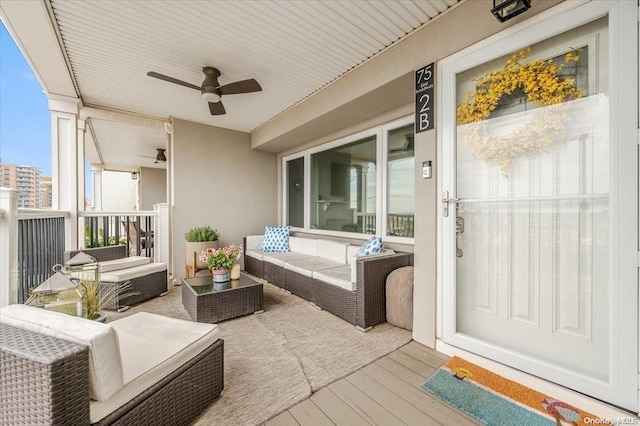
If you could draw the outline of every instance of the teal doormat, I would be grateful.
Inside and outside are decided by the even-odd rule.
[[[595,421],[598,417],[503,377],[460,358],[454,357],[432,375],[422,386],[425,390],[463,412],[488,425],[495,426],[515,425],[522,426],[547,426],[584,424],[590,420]]]

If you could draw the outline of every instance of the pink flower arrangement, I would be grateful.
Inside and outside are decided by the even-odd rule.
[[[218,269],[231,269],[235,261],[240,259],[242,251],[242,246],[237,246],[233,244],[219,249],[208,248],[202,251],[200,255],[200,260],[207,263],[208,268],[213,270]]]

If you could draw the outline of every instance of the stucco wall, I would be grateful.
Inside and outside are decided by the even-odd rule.
[[[193,226],[209,225],[220,232],[220,245],[241,244],[243,236],[264,233],[264,225],[275,225],[277,216],[276,199],[277,178],[276,154],[250,150],[250,134],[174,119],[173,124],[173,141],[170,153],[173,162],[172,215],[174,278],[179,279],[183,278],[185,250],[184,234]]]
[[[140,209],[144,211],[153,210],[154,204],[167,202],[167,197],[166,170],[158,168],[141,168],[140,172],[139,191],[139,199]]]
[[[372,59],[252,133],[253,148],[289,153],[352,133],[358,130],[389,121],[400,111],[405,113],[413,110],[414,71],[431,62],[435,62],[507,28],[532,17],[536,14],[562,2],[562,0],[536,0],[529,11],[505,23],[499,23],[490,12],[493,5],[492,0],[470,0],[461,4],[397,44]],[[416,174],[415,239],[414,317],[413,338],[430,347],[435,347],[437,308],[438,205],[440,201],[437,156],[437,129],[416,134],[415,145]],[[430,159],[434,165],[434,178],[424,180],[421,176],[421,163]]]
[[[102,171],[102,211],[135,211],[139,210],[137,197],[138,185],[138,181],[132,180],[131,173],[127,172],[107,171]]]

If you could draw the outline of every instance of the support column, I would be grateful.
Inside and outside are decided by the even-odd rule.
[[[80,182],[84,177],[83,156],[84,152],[83,135],[79,139],[78,131],[78,116],[80,99],[55,95],[49,95],[49,107],[52,118],[51,122],[52,126],[53,188],[53,210],[68,211],[69,215],[65,222],[65,250],[78,249],[78,240],[81,235],[78,231],[78,211],[83,209],[84,203],[84,194],[79,197],[80,190],[84,191],[84,186]]]
[[[103,167],[98,165],[91,165],[92,179],[92,202],[94,211],[102,211],[102,177]]]
[[[172,264],[169,262],[171,254],[170,233],[170,205],[167,203],[154,204],[154,210],[160,213],[154,220],[154,261],[157,262],[167,263],[168,269],[168,274],[172,274]]]
[[[18,299],[18,229],[17,206],[17,191],[10,189],[0,187],[0,296],[0,308],[8,305],[17,303]]]

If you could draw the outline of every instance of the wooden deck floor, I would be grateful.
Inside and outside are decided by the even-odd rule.
[[[477,421],[445,404],[422,389],[421,385],[433,372],[447,361],[448,357],[413,341],[398,350],[358,371],[316,392],[307,399],[265,423],[265,426],[290,426],[356,425],[480,425]]]

